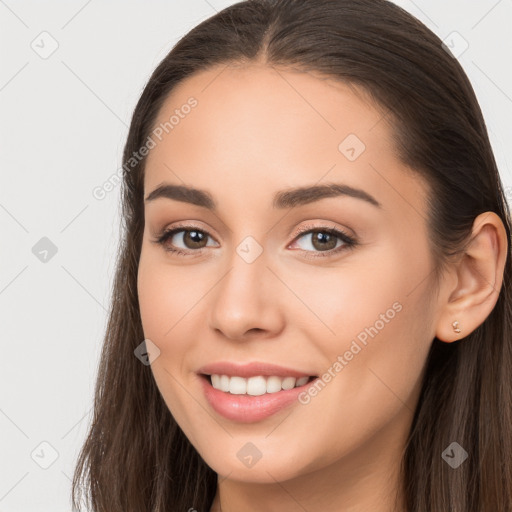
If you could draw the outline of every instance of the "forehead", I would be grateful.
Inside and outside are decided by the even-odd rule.
[[[315,74],[292,69],[283,69],[257,64],[243,66],[228,64],[194,74],[179,84],[167,98],[159,112],[154,127],[164,129],[161,136],[168,141],[167,147],[177,146],[182,140],[203,142],[204,147],[209,142],[211,146],[219,147],[230,138],[244,143],[247,150],[256,143],[271,145],[276,152],[280,146],[284,151],[288,149],[287,141],[297,141],[309,139],[316,144],[309,144],[304,148],[295,146],[295,153],[326,150],[339,152],[338,144],[349,135],[355,135],[368,147],[393,150],[389,146],[391,130],[386,121],[386,113],[373,102],[363,89]],[[197,103],[190,109],[191,97]]]
[[[384,110],[374,103],[363,89],[311,73],[262,65],[238,66],[225,64],[195,74],[181,82],[167,98],[159,112],[153,128],[158,131],[158,137],[152,136],[157,145],[150,151],[146,164],[145,195],[163,182],[186,183],[221,194],[228,189],[242,197],[257,194],[263,202],[266,193],[288,186],[310,185],[324,180],[341,182],[358,187],[364,186],[373,196],[380,196],[383,202],[409,196],[409,207],[423,208],[424,183],[398,160],[392,138],[392,131]]]

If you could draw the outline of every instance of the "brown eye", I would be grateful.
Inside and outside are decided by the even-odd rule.
[[[356,247],[357,243],[356,239],[348,235],[342,231],[333,227],[317,227],[307,226],[301,229],[293,244],[301,249],[306,258],[328,257],[336,255],[342,251]]]
[[[311,233],[312,237],[311,239],[313,247],[318,250],[322,251],[323,250],[327,250],[334,249],[336,246],[338,241],[336,236],[330,233],[319,231]]]
[[[170,229],[163,232],[161,236],[155,240],[155,243],[162,245],[166,251],[175,253],[184,254],[188,251],[191,253],[199,253],[204,248],[212,244],[208,243],[211,236],[206,232],[193,227],[189,228],[180,227],[178,228]]]
[[[186,248],[192,249],[196,249],[201,248],[206,246],[208,235],[205,235],[203,232],[195,230],[191,231],[185,229],[183,232],[182,240]]]
[[[322,252],[334,249],[336,248],[340,239],[344,240],[342,232],[333,232],[330,230],[317,228],[316,230],[310,230],[300,235],[296,240],[304,240],[300,242],[302,243],[296,242],[302,249],[311,250],[311,249]]]

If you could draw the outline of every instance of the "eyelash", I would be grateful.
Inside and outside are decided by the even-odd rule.
[[[327,233],[335,236],[340,239],[345,244],[337,248],[326,251],[312,251],[300,250],[306,254],[305,258],[314,259],[320,257],[330,257],[344,250],[352,249],[359,244],[356,239],[348,235],[344,232],[334,227],[320,226],[313,226],[309,225],[303,227],[296,232],[293,241],[300,238],[305,235],[316,232]],[[191,256],[190,252],[201,254],[202,249],[185,251],[180,248],[170,248],[164,244],[177,233],[185,231],[197,231],[211,238],[208,232],[191,225],[184,225],[168,229],[163,231],[153,242],[162,246],[166,252],[172,253],[176,255]]]

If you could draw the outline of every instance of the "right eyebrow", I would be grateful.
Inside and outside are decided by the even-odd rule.
[[[145,199],[146,202],[154,201],[159,198],[165,198],[189,203],[215,211],[217,208],[216,204],[211,194],[206,191],[182,185],[162,184],[152,191]]]

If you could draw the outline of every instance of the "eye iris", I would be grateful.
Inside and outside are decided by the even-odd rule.
[[[185,245],[190,248],[201,248],[205,246],[200,244],[208,239],[202,232],[198,231],[186,231],[184,235],[184,239]]]
[[[325,232],[312,232],[312,239],[313,245],[315,249],[326,250],[334,249],[336,245],[336,236]],[[319,242],[319,246],[315,245]]]

